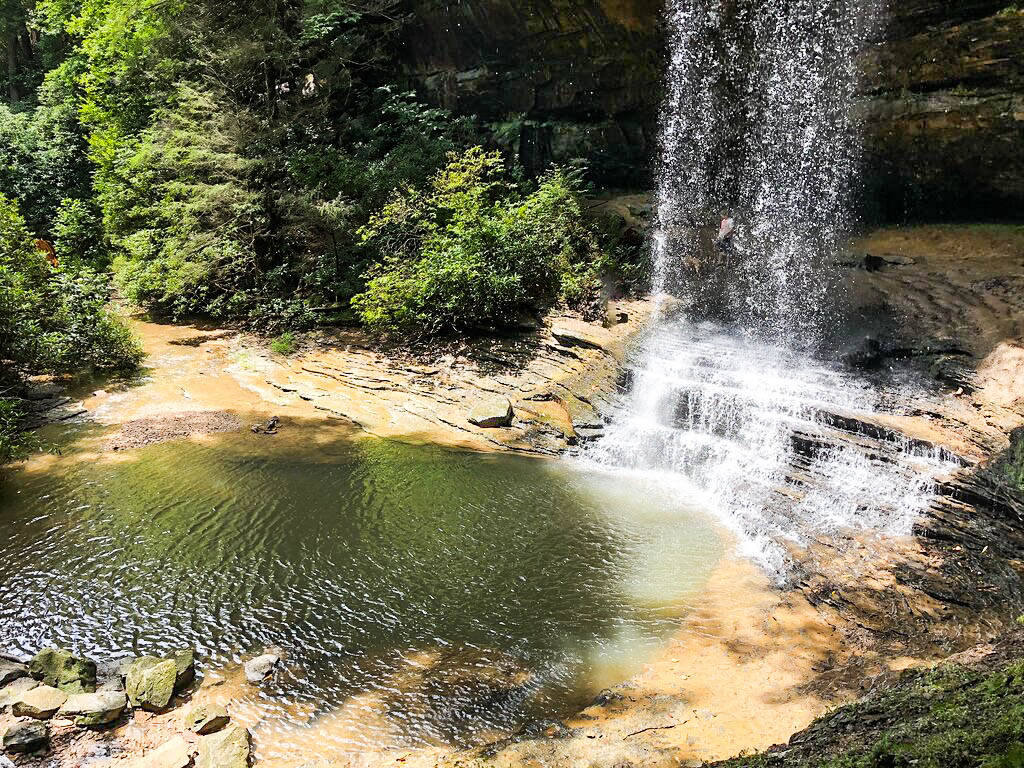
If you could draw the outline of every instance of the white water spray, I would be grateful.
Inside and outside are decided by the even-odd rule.
[[[853,116],[857,73],[854,54],[873,32],[878,9],[839,0],[770,0],[741,7],[720,5],[714,0],[668,0],[670,57],[657,182],[653,289],[657,302],[657,321],[633,368],[632,400],[600,441],[584,453],[584,460],[614,470],[662,474],[711,506],[740,537],[746,550],[779,576],[786,571],[785,542],[853,529],[907,535],[913,520],[928,504],[936,475],[952,467],[947,458],[878,425],[882,392],[851,374],[812,356],[824,328],[835,322],[832,270],[828,267],[851,227],[851,185],[859,158],[859,131]],[[712,249],[710,231],[719,208],[727,208],[739,222],[739,254],[720,255]],[[683,311],[668,312],[670,294],[680,298]]]

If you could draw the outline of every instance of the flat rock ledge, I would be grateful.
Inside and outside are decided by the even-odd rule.
[[[557,456],[571,446],[600,434],[608,417],[620,403],[627,386],[623,365],[654,306],[651,301],[614,301],[606,325],[567,315],[548,317],[544,326],[503,336],[427,342],[412,349],[384,347],[360,331],[328,330],[300,354],[289,358],[250,354],[228,369],[241,386],[294,417],[339,419],[374,435],[486,451],[508,451]]]

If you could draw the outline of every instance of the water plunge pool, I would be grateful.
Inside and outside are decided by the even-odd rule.
[[[14,471],[0,486],[0,648],[30,653],[46,645],[65,646],[99,659],[122,653],[158,653],[187,644],[197,649],[210,682],[225,679],[236,715],[251,722],[259,757],[300,753],[314,732],[319,757],[399,746],[472,743],[505,735],[539,719],[567,716],[605,687],[631,675],[677,629],[725,549],[714,523],[686,498],[640,478],[586,471],[576,464],[508,455],[463,453],[372,439],[303,440],[298,426],[288,439],[243,434],[149,446],[111,459],[71,450],[41,471]],[[269,646],[283,650],[285,667],[259,690],[238,682],[238,663]]]

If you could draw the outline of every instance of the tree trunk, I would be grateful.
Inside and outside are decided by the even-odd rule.
[[[26,62],[31,61],[34,57],[34,46],[31,34],[27,26],[23,26],[20,36],[22,51]]]
[[[8,36],[7,47],[7,59],[8,91],[10,103],[14,104],[20,101],[20,93],[17,82],[18,70],[18,53],[19,41],[17,33],[13,33]]]

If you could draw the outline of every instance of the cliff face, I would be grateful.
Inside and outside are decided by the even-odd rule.
[[[478,114],[489,122],[500,140],[516,148],[527,167],[535,170],[574,157],[586,157],[600,183],[638,187],[649,183],[649,163],[654,154],[663,65],[662,4],[657,0],[486,0],[451,3],[438,0],[413,0],[413,20],[402,54],[417,86],[436,102],[461,112]],[[1024,12],[1006,8],[1007,0],[895,0],[884,40],[863,54],[866,149],[865,179],[869,211],[889,221],[907,216],[1020,217],[1024,207]]]
[[[405,57],[418,85],[436,102],[464,113],[474,113],[491,123],[500,141],[516,146],[525,165],[534,171],[573,157],[587,157],[600,179],[608,184],[646,185],[648,178],[647,168],[656,138],[656,116],[662,80],[661,1],[653,0],[414,0],[414,23],[406,42]]]
[[[867,175],[869,199],[875,202],[884,219],[898,219],[905,215],[936,215],[946,217],[994,218],[1024,215],[1024,12],[1000,9],[1004,2],[964,3],[952,11],[950,4],[919,2],[902,9],[896,16],[886,42],[864,55],[867,132]]]

